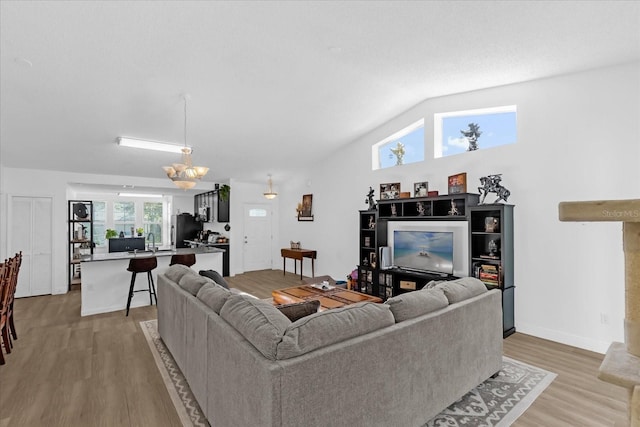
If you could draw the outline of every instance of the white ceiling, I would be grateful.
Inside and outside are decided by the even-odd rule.
[[[194,147],[195,162],[212,168],[206,181],[224,182],[230,177],[262,183],[271,172],[275,180],[290,173],[292,168],[310,165],[427,98],[536,79],[640,59],[640,3],[636,1],[381,1],[370,2],[342,1],[175,1],[156,2],[138,1],[1,1],[0,154],[4,166],[163,178],[161,166],[178,160],[179,155],[116,147],[115,137],[126,136],[183,143],[183,94],[188,92],[188,143]]]

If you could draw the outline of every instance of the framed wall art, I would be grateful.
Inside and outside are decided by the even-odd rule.
[[[313,221],[312,206],[312,201],[313,197],[312,194],[303,195],[301,207],[298,214],[298,221]]]

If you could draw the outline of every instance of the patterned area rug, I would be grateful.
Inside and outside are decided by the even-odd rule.
[[[472,390],[427,423],[422,427],[503,427],[511,425],[533,402],[555,378],[555,374],[503,356],[503,367],[496,379],[489,379]],[[176,365],[170,353],[166,348],[157,331],[157,320],[149,320],[140,323],[157,365],[182,423],[186,427],[209,426],[180,370]]]

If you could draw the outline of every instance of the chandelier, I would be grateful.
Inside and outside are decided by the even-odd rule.
[[[209,168],[200,166],[193,166],[192,159],[192,149],[187,146],[187,94],[184,97],[184,147],[181,148],[182,156],[182,163],[174,163],[170,166],[164,166],[163,168],[167,175],[173,182],[178,187],[184,190],[192,188],[196,185],[196,179],[199,180],[207,174]]]
[[[273,191],[272,186],[272,181],[271,174],[269,174],[268,177],[268,191],[263,193],[264,197],[268,199],[274,199],[277,195],[277,193]]]

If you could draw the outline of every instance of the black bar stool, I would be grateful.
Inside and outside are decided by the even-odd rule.
[[[179,264],[181,264],[190,267],[196,263],[196,258],[195,254],[178,254],[176,255],[172,255],[171,262],[170,260],[170,265]]]
[[[153,279],[151,271],[157,267],[157,257],[146,257],[144,258],[135,258],[131,259],[127,271],[132,272],[128,298],[126,308],[126,316],[128,316],[131,302],[134,292],[150,292],[150,305],[153,305],[153,297],[155,297],[157,305],[157,298]],[[143,273],[147,273],[149,289],[134,290],[135,281],[137,273]]]

